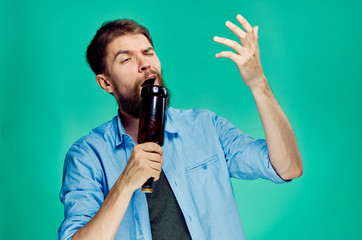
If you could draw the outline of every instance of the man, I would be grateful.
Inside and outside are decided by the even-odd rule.
[[[164,144],[162,148],[154,143],[136,144],[139,119],[141,85],[149,79],[158,85],[163,85],[160,62],[153,48],[152,40],[147,29],[131,20],[119,20],[103,25],[98,31],[87,50],[87,59],[101,88],[114,96],[119,106],[118,115],[111,121],[95,129],[87,136],[74,143],[67,154],[65,162],[63,183],[60,198],[65,207],[65,219],[59,229],[59,239],[231,239],[245,239],[230,181],[230,177],[245,179],[265,178],[277,183],[288,181],[301,175],[303,170],[302,162],[295,136],[290,123],[274,97],[262,70],[258,44],[258,27],[253,27],[239,14],[236,18],[245,31],[228,21],[225,25],[239,37],[241,44],[225,38],[215,37],[214,41],[232,48],[237,53],[225,51],[215,56],[229,58],[236,63],[242,78],[253,94],[264,128],[266,140],[255,140],[234,127],[231,123],[209,111],[203,110],[179,110],[171,108],[167,109]],[[151,194],[141,193],[140,188],[150,176],[155,179],[155,192]]]

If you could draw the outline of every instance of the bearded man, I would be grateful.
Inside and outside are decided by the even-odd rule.
[[[261,66],[258,42],[258,27],[253,27],[239,14],[236,18],[244,30],[229,21],[225,25],[240,38],[240,43],[225,38],[215,37],[214,40],[231,48],[236,52],[227,51],[216,54],[216,56],[229,58],[236,63],[244,83],[249,87],[255,100],[267,139],[256,140],[237,129],[227,120],[207,110],[184,110],[168,107],[166,113],[166,122],[163,148],[152,142],[137,144],[137,140],[142,86],[146,80],[156,85],[164,86],[161,74],[161,64],[153,47],[153,43],[148,30],[132,20],[118,20],[104,24],[97,32],[87,49],[87,60],[96,76],[96,81],[103,90],[113,95],[119,106],[118,115],[108,122],[91,131],[89,135],[82,138],[74,143],[66,155],[63,182],[60,194],[60,198],[65,208],[65,218],[58,232],[58,239],[218,239],[245,239],[231,183],[230,178],[249,179],[263,178],[278,183],[287,182],[294,178],[301,176],[303,169],[301,157],[293,130],[288,120],[271,91]],[[143,193],[139,188],[150,178],[154,178],[154,192],[150,194]]]

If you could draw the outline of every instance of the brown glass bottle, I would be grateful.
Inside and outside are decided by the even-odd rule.
[[[139,125],[138,136],[138,143],[154,142],[162,146],[164,141],[165,114],[166,108],[167,96],[168,96],[166,88],[156,85],[147,85],[142,88],[141,95],[142,99]],[[141,191],[149,193],[152,193],[153,178],[151,178],[146,181],[146,183],[142,186]]]

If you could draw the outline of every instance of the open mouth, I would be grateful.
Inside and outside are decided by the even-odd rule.
[[[153,85],[155,82],[156,78],[155,77],[151,77],[151,78],[146,79],[141,86],[142,87],[150,85]]]

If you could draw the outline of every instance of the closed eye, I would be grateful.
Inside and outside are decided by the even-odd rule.
[[[151,47],[148,48],[143,51],[144,56],[145,55],[148,56],[153,56],[155,53],[153,48]]]
[[[154,53],[151,49],[151,51],[144,52],[144,55],[149,56],[153,56],[154,54]]]

